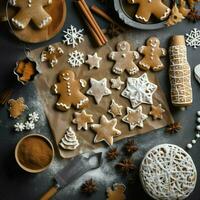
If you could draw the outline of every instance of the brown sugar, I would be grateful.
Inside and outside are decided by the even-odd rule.
[[[52,159],[53,153],[53,152],[49,144],[43,139],[39,137],[35,136],[36,137],[29,137],[23,140],[19,146],[18,152],[18,156],[19,162],[25,167],[34,170],[38,170],[43,168],[49,165]]]

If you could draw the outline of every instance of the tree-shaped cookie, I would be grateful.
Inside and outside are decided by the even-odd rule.
[[[66,131],[65,135],[64,136],[61,140],[59,144],[61,148],[62,147],[65,150],[74,150],[79,146],[79,142],[76,136],[76,134],[72,128],[70,126]]]
[[[160,59],[160,57],[165,56],[166,54],[166,49],[162,48],[160,48],[160,42],[158,38],[156,37],[151,37],[147,40],[146,44],[148,45],[140,47],[138,50],[140,53],[144,55],[143,59],[139,62],[139,67],[144,70],[148,70],[151,69],[154,71],[158,71],[162,70],[164,66]]]
[[[40,29],[47,27],[52,21],[52,17],[48,14],[44,8],[44,6],[46,6],[52,3],[52,0],[9,0],[10,4],[15,7],[18,7],[19,9],[18,13],[12,18],[12,22],[15,27],[19,29],[24,29],[27,27],[31,20],[32,20],[35,25]]]
[[[53,85],[52,90],[55,94],[59,95],[59,98],[56,104],[56,106],[58,109],[62,111],[66,111],[71,108],[72,105],[76,107],[77,109],[81,109],[87,106],[87,105],[89,101],[88,97],[85,96],[80,90],[80,85],[79,80],[76,80],[75,77],[75,73],[72,71],[67,69],[63,69],[58,75],[58,80],[59,82]]]
[[[138,10],[137,11],[135,15],[136,19],[143,22],[148,22],[151,16],[153,15],[160,20],[164,20],[165,19],[169,16],[170,12],[170,8],[167,7],[162,1],[163,0],[128,0],[128,3],[133,4],[139,4]]]
[[[117,44],[116,49],[118,51],[114,51],[109,54],[109,57],[110,59],[115,61],[116,62],[112,69],[114,73],[119,74],[123,73],[125,70],[131,75],[132,75],[136,74],[139,70],[139,69],[135,63],[134,61],[139,58],[139,55],[137,51],[131,51],[130,48],[130,44],[126,41],[122,41]]]

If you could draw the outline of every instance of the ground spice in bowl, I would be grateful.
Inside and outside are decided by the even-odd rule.
[[[31,135],[27,136],[21,140],[18,144],[16,148],[16,157],[17,161],[21,167],[27,171],[32,172],[38,172],[42,171],[48,167],[52,160],[54,153],[53,148],[51,145],[50,141],[48,141],[45,137],[38,135],[33,134],[35,135]]]

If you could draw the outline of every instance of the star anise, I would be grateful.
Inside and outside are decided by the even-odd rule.
[[[118,157],[119,153],[117,149],[118,148],[111,148],[106,154],[106,158],[111,161],[116,159]]]
[[[180,123],[178,122],[174,122],[176,123],[169,124],[166,129],[166,132],[173,134],[178,132],[182,127]]]
[[[118,36],[121,32],[122,34],[123,30],[118,24],[110,23],[106,30],[106,35],[107,33],[109,37],[112,38]]]
[[[135,145],[134,140],[131,141],[130,139],[124,146],[123,148],[125,152],[127,155],[131,155],[138,150],[138,148],[136,144]]]
[[[81,189],[82,192],[87,194],[91,194],[95,192],[97,189],[95,181],[92,179],[88,179],[90,180],[86,180],[85,183],[82,184]]]
[[[196,20],[200,20],[200,15],[198,14],[198,10],[194,9],[192,9],[189,13],[187,17],[188,20],[194,22],[194,23],[198,21]]]
[[[127,175],[127,174],[135,169],[135,165],[134,165],[132,160],[130,159],[125,159],[123,160],[117,164],[116,165],[117,170],[118,169],[123,173]]]

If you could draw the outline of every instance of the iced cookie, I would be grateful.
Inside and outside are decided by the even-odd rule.
[[[56,106],[59,110],[64,111],[66,111],[71,108],[72,105],[79,109],[85,108],[88,104],[89,100],[80,90],[80,84],[78,80],[76,80],[75,75],[76,74],[72,71],[67,69],[63,69],[58,75],[58,80],[59,82],[53,85],[52,90],[55,94],[59,95],[59,98],[56,104]]]
[[[124,83],[121,79],[119,75],[119,77],[115,79],[112,79],[110,80],[111,84],[111,88],[114,89],[120,90],[122,85],[124,85]]]
[[[147,22],[149,21],[151,16],[153,15],[154,16],[160,20],[164,20],[165,19],[169,16],[170,12],[170,8],[167,7],[162,1],[163,0],[128,0],[128,3],[133,4],[139,4],[138,10],[137,11],[135,15],[136,19],[143,22]]]
[[[65,135],[64,136],[61,140],[59,144],[62,149],[67,150],[73,150],[77,149],[78,145],[79,147],[79,142],[76,136],[76,134],[72,128],[70,126],[66,131]]]
[[[118,51],[114,51],[109,54],[109,59],[110,59],[116,62],[112,69],[114,73],[119,74],[124,73],[122,72],[126,71],[131,75],[132,75],[136,74],[139,70],[139,69],[135,63],[134,61],[138,59],[139,57],[139,55],[137,51],[131,51],[130,44],[126,41],[122,41],[117,44],[116,49]]]
[[[139,67],[144,70],[148,70],[151,69],[154,71],[158,71],[162,70],[164,66],[160,59],[160,57],[165,56],[166,54],[166,49],[162,48],[160,48],[160,42],[158,38],[156,37],[150,37],[147,41],[147,45],[145,46],[140,47],[138,51],[145,56],[143,58],[139,63]]]
[[[64,53],[63,49],[60,47],[55,47],[51,45],[49,45],[47,49],[47,50],[42,51],[41,58],[41,62],[48,62],[52,68],[58,63],[58,58],[61,57]]]
[[[12,18],[12,22],[15,27],[19,29],[25,29],[31,21],[40,29],[47,27],[52,21],[52,17],[48,14],[44,8],[46,6],[51,4],[52,2],[52,0],[9,0],[10,4],[15,7],[19,8],[19,10],[17,14]]]
[[[116,103],[114,99],[112,99],[109,110],[107,111],[114,117],[123,115],[122,114],[122,112],[123,106],[120,105]]]
[[[116,128],[117,123],[117,119],[108,120],[105,115],[102,115],[101,119],[100,120],[100,124],[95,124],[91,125],[91,127],[96,133],[96,135],[94,139],[94,143],[98,143],[102,141],[104,141],[109,145],[113,145],[113,138],[118,136],[121,135],[121,131],[117,129]]]
[[[8,102],[9,107],[10,117],[15,118],[17,118],[22,115],[22,114],[27,108],[26,104],[25,106],[24,98],[22,97],[15,100],[16,99],[10,99]]]
[[[105,78],[101,80],[99,80],[99,81],[93,78],[90,79],[91,87],[87,92],[88,95],[94,96],[94,98],[97,104],[99,104],[101,100],[104,96],[108,96],[109,95],[112,93],[111,91],[107,86],[107,79]]]
[[[87,56],[87,60],[84,62],[89,65],[90,69],[90,70],[95,68],[99,69],[97,68],[100,68],[100,63],[102,59],[102,58],[97,55],[97,53],[92,54],[94,55],[89,55]]]
[[[143,113],[142,110],[142,106],[139,106],[139,107],[135,109],[136,110],[129,108],[131,107],[127,107],[127,114],[124,118],[123,116],[122,122],[123,121],[129,124],[130,128],[130,130],[132,130],[136,127],[138,127],[143,128],[144,124],[143,126],[144,120],[145,120],[149,117]]]
[[[136,78],[129,77],[127,80],[127,87],[123,90],[124,91],[120,94],[124,97],[129,99],[133,108],[137,107],[138,106],[143,103],[148,104],[153,104],[153,95],[154,93],[157,89],[157,85],[156,85],[148,80],[148,77],[146,73],[144,73],[144,74],[137,78]]]
[[[88,130],[88,124],[90,124],[94,122],[93,119],[93,115],[89,114],[88,115],[84,109],[81,113],[75,112],[74,117],[75,115],[75,117],[72,122],[75,124],[77,124],[77,128],[78,130],[85,129],[83,130]]]

